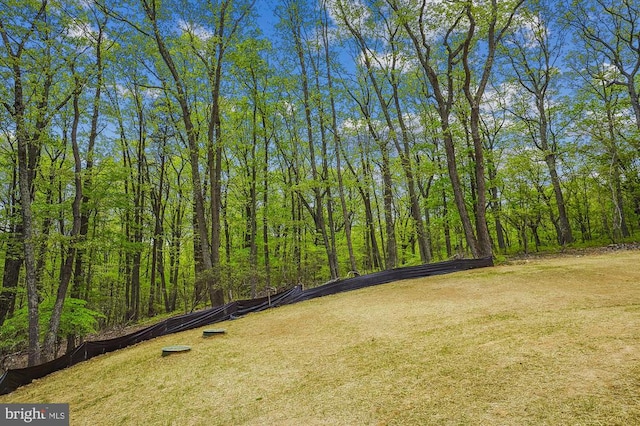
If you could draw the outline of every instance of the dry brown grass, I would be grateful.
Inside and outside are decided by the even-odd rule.
[[[96,358],[50,376],[0,398],[0,402],[70,402],[72,425],[379,425],[559,425],[640,424],[640,251],[539,260],[436,277],[399,282],[275,309],[214,326],[228,330],[226,335],[203,339],[201,329],[168,336]],[[161,358],[161,347],[173,344],[191,344],[192,351]]]

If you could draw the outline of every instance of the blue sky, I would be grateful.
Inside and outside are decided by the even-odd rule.
[[[258,24],[266,36],[270,36],[272,34],[273,28],[279,20],[275,15],[274,11],[276,6],[279,2],[278,0],[256,0],[255,9],[259,16],[258,20]]]

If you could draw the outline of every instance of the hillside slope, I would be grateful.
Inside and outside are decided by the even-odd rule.
[[[627,251],[612,254],[539,260],[421,279],[398,282],[281,307],[214,326],[226,329],[226,335],[202,339],[202,329],[166,336],[96,358],[51,375],[0,398],[0,402],[68,402],[71,406],[71,424],[225,425],[248,424],[306,425],[387,424],[640,424],[640,267],[640,251]],[[161,358],[161,348],[173,344],[191,345],[192,351]]]

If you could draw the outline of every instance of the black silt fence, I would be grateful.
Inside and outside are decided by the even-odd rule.
[[[148,327],[126,335],[111,339],[85,342],[66,354],[49,362],[30,367],[7,370],[0,379],[0,395],[9,393],[22,386],[56,371],[63,369],[102,354],[124,348],[147,340],[166,335],[197,328],[260,311],[273,307],[285,305],[324,296],[400,280],[444,274],[493,265],[492,257],[477,259],[463,259],[394,269],[331,282],[320,286],[304,290],[298,286],[272,296],[231,302],[225,305],[170,318]]]

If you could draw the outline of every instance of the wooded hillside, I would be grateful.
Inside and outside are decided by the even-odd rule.
[[[10,353],[28,346],[30,365],[52,358],[60,344],[72,346],[93,329],[132,323],[144,318],[273,292],[301,283],[307,286],[354,274],[459,257],[478,257],[632,240],[640,231],[640,9],[634,1],[360,0],[188,0],[7,0],[0,3],[0,191],[0,353]]]

